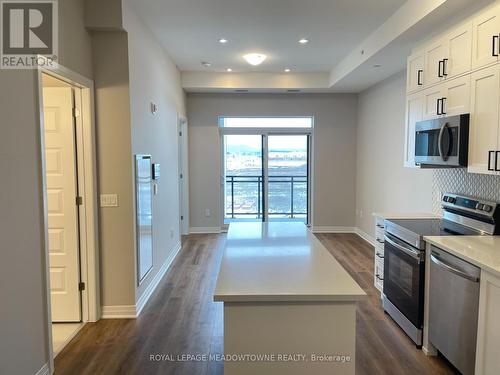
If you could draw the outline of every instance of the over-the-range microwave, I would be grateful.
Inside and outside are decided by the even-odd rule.
[[[469,127],[469,113],[460,115],[417,122],[415,129],[415,163],[424,168],[454,168],[467,167],[468,159]]]

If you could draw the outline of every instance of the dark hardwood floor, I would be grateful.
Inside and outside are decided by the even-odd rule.
[[[86,325],[65,349],[55,359],[56,374],[82,375],[89,374],[184,374],[188,375],[209,374],[223,374],[222,362],[200,361],[189,361],[151,360],[150,356],[156,354],[174,356],[182,354],[223,354],[223,316],[222,303],[213,302],[212,297],[225,239],[225,235],[191,235],[184,238],[181,252],[138,319],[134,320],[104,320]],[[380,296],[373,285],[373,248],[354,234],[322,234],[317,237],[347,270],[368,294],[368,298],[359,304],[357,318],[356,365],[358,375],[365,374],[449,374],[454,372],[442,359],[427,357],[415,347],[399,328],[380,308]]]

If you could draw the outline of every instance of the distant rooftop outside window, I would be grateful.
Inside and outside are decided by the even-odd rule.
[[[313,117],[220,117],[220,126],[227,128],[312,128],[313,122]]]

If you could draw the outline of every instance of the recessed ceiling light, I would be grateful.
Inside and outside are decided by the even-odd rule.
[[[283,72],[287,72],[287,73],[291,71],[291,69],[287,68],[283,70],[285,71]]]
[[[376,64],[372,66],[375,68],[379,68],[382,66],[380,64]]]
[[[310,41],[309,40],[305,38],[301,38],[298,42],[301,44],[306,44]]]
[[[228,40],[224,38],[220,38],[222,39],[219,39],[219,43],[224,44],[228,43]]]
[[[227,68],[226,71],[228,72],[232,72],[232,69],[231,68]]]
[[[201,65],[206,68],[211,66],[211,63],[207,61],[203,61],[202,60]]]
[[[256,66],[261,64],[267,57],[265,54],[255,53],[251,53],[243,56],[244,59],[251,65],[252,65]]]

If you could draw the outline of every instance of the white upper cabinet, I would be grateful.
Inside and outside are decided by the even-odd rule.
[[[412,92],[418,90],[422,88],[424,84],[424,52],[420,51],[411,55],[408,60],[407,69],[407,88],[408,92]]]
[[[427,120],[437,118],[441,113],[441,100],[443,97],[443,93],[442,88],[439,84],[439,86],[435,86],[425,90],[422,92],[423,100],[423,111],[422,120]]]
[[[422,93],[417,93],[407,97],[407,102],[406,106],[407,110],[406,115],[406,131],[405,138],[406,136],[405,147],[405,160],[404,165],[407,167],[416,167],[415,162],[415,124],[418,122],[423,120],[424,97]]]
[[[432,85],[438,83],[444,79],[442,72],[442,67],[443,61],[446,57],[446,47],[444,38],[437,41],[429,45],[425,49],[425,57],[424,80],[424,85],[427,86]]]
[[[468,22],[449,33],[445,39],[446,51],[446,55],[442,64],[441,72],[445,79],[449,79],[461,74],[469,72],[471,69],[472,34],[472,23]]]
[[[466,75],[449,81],[442,85],[442,96],[440,104],[440,110],[439,114],[442,116],[452,116],[462,114],[470,113],[470,75]]]
[[[500,98],[500,65],[495,65],[475,72],[471,76],[471,112],[469,136],[469,148],[468,171],[473,173],[492,174],[499,174],[494,170],[495,162],[496,150],[498,150]]]
[[[477,16],[473,21],[472,61],[472,68],[474,69],[482,67],[499,61],[500,47],[500,7],[496,7]]]

